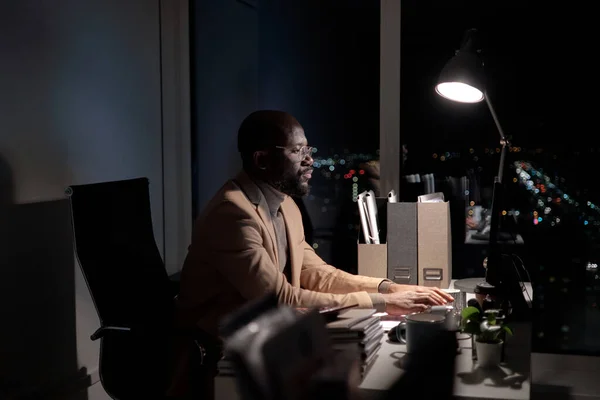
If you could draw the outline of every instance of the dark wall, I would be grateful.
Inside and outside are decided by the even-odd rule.
[[[194,216],[198,214],[221,185],[241,169],[241,163],[237,148],[237,130],[244,117],[257,108],[258,86],[258,11],[242,2],[234,1],[197,0],[190,2],[191,39],[192,117],[193,184],[194,190],[193,212]]]
[[[97,314],[79,267],[74,259],[69,207],[63,196],[66,186],[146,176],[150,181],[154,231],[159,248],[163,250],[163,190],[159,3],[155,1],[59,1],[21,0],[0,2],[0,215],[0,398],[26,398],[15,395],[20,390],[58,390],[77,381],[84,369],[97,381],[99,343],[90,341],[90,336],[99,326]],[[107,398],[98,382],[89,390],[97,394],[94,400]]]

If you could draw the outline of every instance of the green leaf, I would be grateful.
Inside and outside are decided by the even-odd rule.
[[[465,324],[464,323],[463,327],[462,331],[465,333],[476,335],[481,333],[480,326],[479,322],[470,320]]]
[[[500,337],[503,331],[503,329],[501,329],[499,330],[494,332],[493,337],[495,341],[501,340],[500,339]]]
[[[512,336],[513,334],[513,332],[511,328],[506,325],[505,326],[504,324],[503,329],[508,335]]]
[[[489,325],[496,325],[497,320],[495,315],[493,314],[487,314],[486,316],[486,320],[487,320]]]
[[[471,306],[464,308],[461,313],[461,314],[463,321],[466,321],[471,319],[475,319],[479,320],[480,318],[480,312],[478,308]]]

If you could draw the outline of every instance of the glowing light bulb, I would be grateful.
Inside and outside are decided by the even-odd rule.
[[[483,92],[476,88],[467,84],[460,82],[444,82],[437,85],[436,88],[437,93],[446,98],[455,101],[465,103],[474,103],[482,101],[484,98]]]

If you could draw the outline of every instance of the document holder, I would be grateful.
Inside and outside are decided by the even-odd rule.
[[[387,278],[398,284],[409,284],[416,285],[418,282],[418,245],[417,222],[417,203],[409,202],[387,203],[387,260],[388,264],[387,269]]]
[[[417,204],[417,223],[418,245],[418,279],[419,285],[443,288],[448,288],[452,277],[452,248],[450,214],[449,202],[422,202]]]

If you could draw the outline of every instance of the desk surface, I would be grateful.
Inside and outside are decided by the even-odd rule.
[[[526,341],[520,341],[508,342],[506,349],[506,363],[494,369],[480,369],[472,359],[471,350],[471,340],[459,340],[461,352],[456,356],[454,393],[455,397],[461,399],[494,399],[501,400],[508,399],[528,400],[530,396],[530,352]],[[406,346],[401,344],[389,342],[386,336],[378,353],[379,356],[359,387],[366,398],[375,397],[390,388],[403,375],[402,360],[405,355]],[[529,327],[525,325],[516,327],[515,338],[517,333],[526,337],[530,334]]]
[[[459,340],[460,352],[456,357],[454,391],[455,398],[459,399],[480,400],[484,399],[495,400],[530,400],[530,351],[526,340],[509,342],[506,349],[506,362],[494,369],[479,369],[471,354],[471,340]],[[402,364],[406,349],[405,345],[389,342],[386,335],[382,341],[382,346],[378,352],[378,357],[359,387],[363,399],[377,398],[385,393],[403,374]],[[231,400],[240,398],[235,387],[234,378],[229,376],[217,376],[215,391],[217,400],[226,399]],[[528,338],[530,333],[528,325],[515,327],[515,340],[517,331],[520,337]]]

